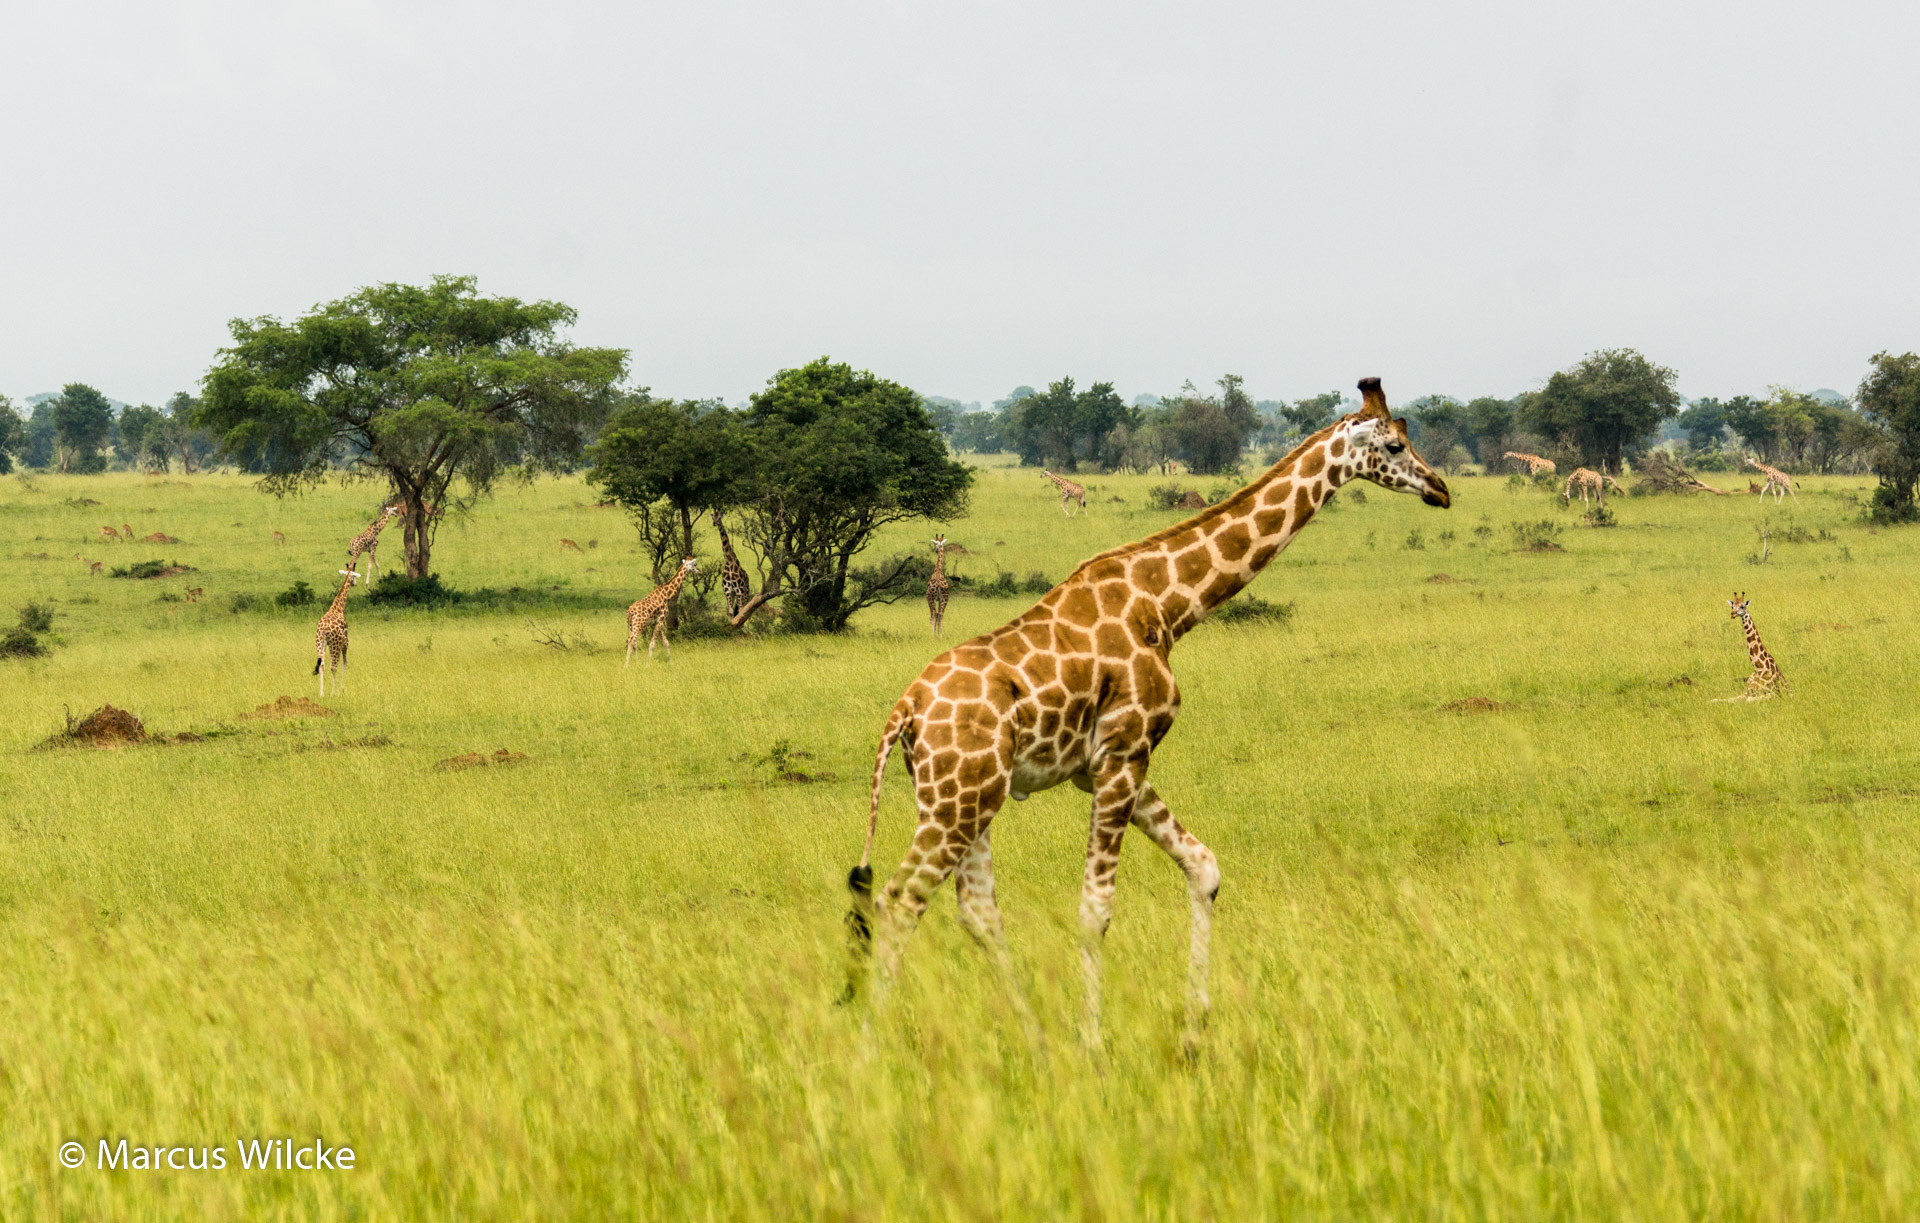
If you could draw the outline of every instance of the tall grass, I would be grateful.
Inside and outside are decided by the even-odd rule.
[[[240,715],[281,695],[310,696],[313,607],[275,610],[269,598],[298,579],[323,587],[378,499],[362,486],[277,503],[235,479],[103,477],[0,482],[5,619],[31,598],[56,608],[49,656],[0,663],[0,1217],[1407,1218],[1907,1218],[1916,1214],[1920,748],[1913,536],[1858,524],[1859,481],[1815,479],[1786,510],[1744,499],[1620,499],[1617,528],[1588,529],[1544,493],[1466,478],[1446,514],[1388,494],[1337,502],[1252,589],[1297,610],[1287,622],[1202,626],[1175,652],[1184,712],[1154,761],[1157,787],[1222,860],[1214,1017],[1197,1061],[1179,1050],[1186,906],[1179,872],[1140,841],[1128,844],[1108,956],[1107,1048],[1094,1058],[1077,1046],[1075,934],[1086,799],[1065,789],[1007,808],[995,830],[1002,908],[1043,1041],[1034,1047],[943,899],[914,941],[900,987],[880,1013],[838,1009],[844,872],[857,852],[872,743],[889,703],[936,649],[917,600],[864,614],[849,636],[686,640],[672,661],[621,669],[622,607],[650,587],[630,529],[572,480],[514,489],[442,531],[435,562],[457,588],[519,589],[525,605],[377,610],[353,596],[348,687],[332,718],[269,722]],[[970,548],[961,572],[1065,575],[1079,558],[1174,520],[1147,507],[1152,477],[1092,477],[1091,517],[1066,520],[1038,474],[995,467],[950,535]],[[139,1172],[60,1168],[60,1142],[209,1145],[265,1135],[354,1147],[353,1172]],[[74,714],[108,701],[203,742],[102,751],[33,749]],[[1723,600],[1743,588],[1795,695],[1759,705],[1711,703],[1740,691],[1748,662]],[[194,572],[152,581],[90,577],[73,553],[125,565],[149,552],[90,538],[108,520],[178,537],[160,553]],[[956,596],[948,641],[998,625],[1025,600]],[[905,849],[911,799],[895,775],[883,810],[881,863]],[[1515,551],[1510,524],[1561,520],[1563,553]],[[788,785],[763,761],[783,739],[826,781]],[[437,761],[506,747],[527,761],[442,772]],[[1749,565],[1760,518],[1799,539]],[[529,618],[574,646],[542,646]],[[920,546],[917,526],[880,546]]]

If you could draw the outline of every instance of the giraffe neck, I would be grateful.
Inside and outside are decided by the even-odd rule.
[[[1260,477],[1218,505],[1135,544],[1095,557],[1088,565],[1121,555],[1136,559],[1158,553],[1166,558],[1164,566],[1134,564],[1132,571],[1134,587],[1159,604],[1163,621],[1176,639],[1200,622],[1207,612],[1240,591],[1285,548],[1337,488],[1355,473],[1355,452],[1348,435],[1355,422],[1343,419],[1309,438]]]
[[[332,600],[327,615],[336,616],[341,614],[345,603],[352,586],[349,580],[343,578],[340,588]]]
[[[1770,655],[1762,643],[1749,611],[1743,609],[1740,616],[1743,626],[1750,659],[1757,669],[1763,669],[1763,662],[1770,661]]]
[[[670,601],[677,595],[683,584],[686,576],[687,570],[684,567],[677,569],[673,577],[658,590],[662,595],[662,603]]]
[[[944,578],[944,555],[943,551],[936,551],[936,559],[933,574],[934,578]]]

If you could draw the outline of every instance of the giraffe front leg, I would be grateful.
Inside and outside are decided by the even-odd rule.
[[[875,901],[877,924],[876,984],[883,991],[897,973],[904,945],[928,907],[932,894],[956,868],[971,841],[959,833],[957,805],[948,802],[932,810],[923,811],[911,849]]]
[[[1101,764],[1094,773],[1092,811],[1080,909],[1082,966],[1085,991],[1083,1039],[1090,1050],[1096,1051],[1101,1047],[1102,973],[1102,944],[1110,919],[1122,841],[1146,776],[1146,755],[1126,756]]]
[[[1180,866],[1188,882],[1191,910],[1189,973],[1189,1001],[1184,1042],[1190,1051],[1195,1049],[1210,1008],[1209,963],[1212,910],[1222,880],[1214,853],[1179,824],[1151,784],[1145,783],[1132,815],[1132,822]]]
[[[963,926],[993,960],[1010,1000],[1031,1044],[1038,1045],[1039,1029],[1019,981],[1005,940],[1002,919],[996,900],[988,827],[981,830],[962,856],[954,873],[959,914]]]

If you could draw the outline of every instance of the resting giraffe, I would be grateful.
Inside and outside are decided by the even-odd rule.
[[[1787,684],[1775,660],[1762,643],[1753,622],[1750,611],[1750,599],[1743,593],[1738,593],[1728,602],[1731,617],[1741,621],[1753,670],[1746,683],[1746,690],[1743,696],[1716,698],[1716,702],[1764,700],[1787,691]]]
[[[723,555],[720,583],[730,619],[738,615],[741,608],[747,604],[750,596],[750,584],[745,571],[732,547],[719,510],[714,508],[710,513],[720,541]]]
[[[1074,516],[1070,505],[1077,501],[1082,512],[1086,510],[1086,490],[1083,486],[1043,469],[1042,474],[1054,484],[1060,493],[1062,511],[1069,517]]]
[[[944,571],[945,550],[947,546],[945,535],[935,536],[932,543],[936,556],[935,565],[929,579],[926,595],[933,635],[940,636],[945,611],[950,597],[950,583]]]
[[[359,576],[352,566],[339,572],[344,580],[326,612],[320,618],[316,626],[316,662],[314,674],[321,677],[320,694],[323,700],[327,694],[327,676],[322,669],[330,665],[337,682],[337,691],[344,691],[344,684],[348,645],[348,633],[344,610],[349,591],[357,583]]]
[[[653,633],[648,645],[648,657],[651,662],[655,644],[664,639],[667,645],[667,655],[670,661],[672,654],[670,639],[666,639],[666,625],[671,602],[676,597],[689,573],[698,571],[697,559],[686,556],[672,578],[659,586],[648,595],[632,604],[628,610],[629,635],[624,666],[628,665],[640,635],[648,625],[653,625]]]
[[[1552,461],[1539,456],[1523,452],[1509,451],[1504,453],[1503,459],[1512,459],[1527,465],[1529,479],[1544,473],[1557,474],[1556,466]]]
[[[1773,492],[1777,499],[1784,499],[1788,493],[1792,493],[1797,502],[1797,493],[1794,489],[1791,477],[1782,471],[1749,458],[1746,464],[1765,474],[1765,485],[1757,490],[1763,499],[1768,492]]]
[[[1572,492],[1579,491],[1584,505],[1589,501],[1589,492],[1604,506],[1605,486],[1611,485],[1615,491],[1624,496],[1625,491],[1614,478],[1580,466],[1569,476],[1563,489],[1563,504],[1569,504]]]
[[[377,573],[377,541],[381,532],[401,510],[401,505],[395,503],[384,506],[376,520],[350,541],[347,560],[350,568],[357,568],[357,561],[363,553],[367,556],[370,567],[368,578],[370,588],[374,583]]]
[[[1208,1006],[1207,969],[1212,906],[1221,878],[1214,855],[1176,821],[1147,778],[1152,751],[1171,728],[1180,702],[1168,657],[1174,644],[1217,606],[1245,587],[1293,538],[1340,485],[1355,477],[1419,495],[1430,506],[1450,505],[1448,486],[1411,447],[1405,421],[1392,419],[1377,378],[1362,379],[1363,407],[1311,436],[1255,482],[1203,512],[1139,541],[1094,556],[1020,618],[936,657],[891,708],[873,770],[866,844],[850,879],[855,958],[848,986],[857,991],[863,962],[878,929],[880,982],[892,978],[904,942],[946,876],[956,874],[961,923],[1010,970],[993,891],[989,825],[1003,803],[1069,781],[1094,796],[1080,911],[1087,1036],[1097,1041],[1100,1011],[1100,944],[1110,919],[1121,840],[1130,822],[1179,864],[1186,877],[1191,903],[1189,1036]],[[869,867],[885,768],[895,743],[906,745],[919,813],[911,849],[877,897]]]

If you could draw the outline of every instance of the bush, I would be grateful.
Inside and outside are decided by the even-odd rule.
[[[125,567],[117,567],[111,570],[110,576],[117,578],[129,578],[142,580],[170,576],[193,571],[191,566],[180,565],[170,561],[148,560]]]
[[[1296,611],[1295,602],[1275,603],[1250,594],[1244,594],[1218,607],[1211,614],[1207,622],[1229,625],[1267,623],[1283,626],[1289,625]]]
[[[1017,577],[1012,572],[1002,570],[992,580],[984,582],[956,577],[949,579],[954,587],[982,597],[1016,597],[1024,595],[1040,596],[1050,592],[1057,583],[1040,571],[1031,571],[1023,577]]]
[[[37,602],[29,601],[19,612],[19,626],[32,633],[46,633],[52,629],[54,614],[52,607]]]
[[[257,609],[265,605],[265,601],[261,596],[247,592],[236,592],[231,596],[229,606],[232,613],[237,614]]]
[[[463,593],[443,584],[438,574],[430,574],[425,577],[416,579],[400,575],[384,576],[376,587],[370,590],[366,600],[371,604],[432,607],[450,605],[463,601]]]
[[[1533,523],[1517,522],[1509,524],[1514,536],[1516,548],[1523,551],[1564,551],[1556,539],[1564,530],[1559,523],[1551,519],[1543,519]]]
[[[305,580],[297,580],[292,586],[273,597],[274,606],[285,608],[304,606],[315,602],[317,597],[316,593]]]
[[[39,657],[48,651],[37,635],[51,629],[53,614],[51,608],[36,602],[30,602],[19,611],[18,624],[0,635],[0,657]]]
[[[1614,512],[1603,504],[1599,504],[1584,514],[1583,519],[1589,527],[1612,527],[1618,525]]]

